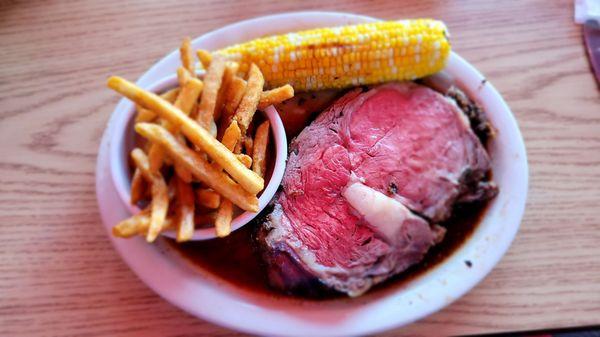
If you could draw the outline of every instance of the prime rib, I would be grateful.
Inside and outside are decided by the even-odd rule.
[[[259,236],[268,266],[271,284],[284,290],[305,292],[312,287],[333,289],[356,297],[376,284],[420,261],[429,249],[443,238],[444,228],[437,225],[449,217],[455,204],[490,198],[495,195],[496,186],[485,178],[490,169],[489,157],[480,141],[471,129],[469,120],[454,101],[427,87],[410,82],[382,85],[368,90],[356,89],[346,94],[320,115],[292,141],[282,189],[273,201],[274,206],[263,225]]]

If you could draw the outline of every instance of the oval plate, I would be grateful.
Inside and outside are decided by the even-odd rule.
[[[370,334],[408,324],[439,310],[464,294],[485,277],[508,249],[517,231],[524,211],[528,182],[528,171],[524,144],[516,122],[506,103],[489,82],[482,84],[484,78],[479,72],[453,52],[445,71],[456,78],[459,86],[483,106],[498,133],[490,145],[494,177],[500,188],[500,193],[491,204],[482,222],[464,245],[442,263],[425,274],[384,294],[368,294],[359,298],[317,302],[268,296],[239,289],[200,270],[195,269],[165,244],[149,245],[142,238],[120,239],[110,236],[110,228],[129,214],[126,206],[122,204],[113,184],[109,171],[108,150],[111,140],[111,118],[102,140],[97,161],[96,190],[102,220],[116,249],[133,271],[152,289],[171,303],[198,317],[229,328],[256,334],[279,335],[343,336]],[[206,34],[192,41],[194,48],[214,49],[266,35],[283,33],[318,27],[335,26],[368,22],[377,20],[369,17],[329,12],[299,12],[263,17],[237,23]],[[179,62],[178,51],[173,51],[142,76],[137,83],[143,87],[175,72]],[[472,261],[472,267],[465,266],[464,260]],[[127,104],[123,99],[119,104]]]

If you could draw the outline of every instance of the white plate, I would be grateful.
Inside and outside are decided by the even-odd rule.
[[[517,231],[524,211],[528,182],[528,171],[524,144],[514,117],[501,97],[489,82],[482,86],[483,75],[453,52],[446,70],[457,79],[459,86],[484,107],[492,123],[498,129],[498,135],[490,144],[494,177],[500,188],[500,193],[491,203],[484,218],[473,234],[453,255],[425,274],[403,285],[381,294],[368,294],[356,299],[316,302],[277,298],[249,292],[231,286],[186,264],[177,254],[163,245],[149,245],[141,238],[125,240],[111,237],[114,246],[134,272],[151,288],[168,301],[196,316],[226,327],[255,334],[280,335],[342,336],[368,334],[405,325],[439,310],[464,294],[485,277],[508,249]],[[193,42],[194,48],[216,49],[235,43],[270,34],[281,33],[316,27],[345,25],[373,21],[373,18],[348,14],[317,12],[301,12],[262,17],[234,24],[204,35]],[[126,206],[121,203],[110,177],[108,155],[111,137],[110,121],[99,150],[96,181],[97,195],[101,216],[107,230],[129,214]],[[137,83],[143,87],[174,72],[179,64],[178,53],[174,51],[151,68]],[[466,260],[472,261],[472,268],[465,265]]]

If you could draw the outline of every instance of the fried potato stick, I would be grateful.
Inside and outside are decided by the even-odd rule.
[[[157,115],[152,111],[148,109],[146,109],[140,106],[136,106],[137,113],[136,115],[135,122],[150,122],[154,121],[157,117]]]
[[[255,213],[258,209],[258,200],[255,195],[248,192],[243,187],[232,180],[223,172],[215,168],[202,157],[201,155],[179,143],[166,129],[158,125],[147,123],[140,123],[135,126],[135,130],[144,137],[163,146],[172,159],[181,163],[189,169],[194,177],[204,183],[241,208]],[[236,163],[243,167],[243,166],[232,153],[232,155]]]
[[[238,125],[237,121],[232,121],[230,125],[225,131],[221,142],[227,149],[232,150],[241,137],[241,131]]]
[[[143,199],[146,194],[146,189],[147,185],[140,171],[136,168],[133,175],[131,182],[130,204],[135,205],[141,200]]]
[[[182,242],[190,240],[193,237],[195,224],[194,219],[195,210],[194,195],[191,185],[185,182],[181,179],[177,177],[173,177],[176,179],[176,195],[177,203],[176,207],[177,231],[177,236],[176,238],[178,242]]]
[[[257,108],[264,85],[264,78],[258,67],[254,64],[251,64],[249,72],[246,90],[236,111],[235,116],[243,135],[245,135],[248,128]]]
[[[183,112],[156,95],[140,88],[134,84],[120,77],[114,76],[108,79],[108,86],[123,95],[135,102],[158,113],[160,117],[167,120],[175,125],[179,125],[183,134],[193,143],[207,154],[238,182],[241,187],[251,194],[256,194],[262,190],[264,186],[264,179],[245,167],[235,156],[232,152],[214,138],[210,133],[187,116]]]
[[[205,50],[200,49],[196,51],[198,59],[199,59],[204,69],[208,69],[211,63],[212,59],[212,54],[209,52]]]
[[[252,164],[253,161],[251,157],[245,154],[236,154],[236,156],[240,162],[241,162],[248,168],[249,168],[253,165]]]
[[[218,138],[221,139],[223,135],[223,133],[231,123],[236,110],[245,92],[246,85],[246,81],[238,77],[234,77],[229,85],[225,94],[225,100],[224,105],[222,111],[222,115],[220,119],[220,125],[218,129]]]
[[[223,111],[223,117],[231,118],[234,114],[239,105],[241,100],[244,95],[247,84],[246,81],[238,77],[234,77],[228,88],[225,105]],[[232,121],[228,120],[226,126]]]
[[[215,221],[215,225],[216,235],[219,237],[225,237],[231,233],[231,223],[232,219],[233,209],[231,201],[227,200],[223,200],[217,212]]]
[[[157,118],[157,114],[151,110],[136,104],[136,109],[138,112],[136,116],[135,122],[149,122],[153,121]],[[164,99],[170,103],[174,103],[179,92],[179,88],[175,88],[168,91],[160,95]]]
[[[221,142],[226,148],[230,149],[234,149],[239,140],[241,136],[241,132],[236,121],[232,121],[228,128],[224,132]],[[246,164],[248,160],[240,156],[240,154],[235,155],[239,161],[243,163],[245,167],[249,168],[250,167]],[[213,167],[216,169],[221,170],[223,169],[217,163],[213,163]]]
[[[212,130],[213,126],[218,94],[223,81],[223,77],[227,63],[226,59],[222,57],[214,57],[204,77],[204,85],[205,85],[198,108],[198,112],[196,118],[199,124],[207,130]]]
[[[159,96],[164,99],[170,103],[174,103],[179,93],[180,89],[181,88],[176,88],[169,90]]]
[[[228,89],[232,82],[239,68],[239,64],[235,62],[227,62],[225,70],[223,75],[222,84],[217,96],[216,104],[215,108],[214,117],[215,122],[220,119],[224,105],[226,99],[228,94]]]
[[[146,235],[151,222],[150,209],[145,209],[139,213],[118,223],[117,225],[112,228],[112,233],[114,237],[128,238],[132,237],[136,235]],[[173,227],[173,222],[170,218],[166,218],[160,231],[163,231],[169,229]]]
[[[267,148],[269,137],[269,131],[270,125],[269,121],[264,121],[257,129],[254,140],[253,144],[252,167],[253,171],[257,173],[259,176],[264,177],[266,169],[266,156]]]
[[[231,231],[231,225],[233,209],[233,206],[231,201],[225,198],[221,203],[217,211],[214,224],[215,224],[216,235],[219,237],[223,237],[229,235]],[[238,125],[237,121],[233,120],[228,128],[225,130],[222,141],[223,145],[232,151],[241,138],[241,131]],[[250,167],[248,164],[246,167]],[[237,155],[239,159],[239,154]]]
[[[178,108],[188,116],[203,88],[203,83],[198,79],[190,77],[189,72],[182,67],[178,68],[178,78],[184,83],[174,104]],[[153,144],[150,149],[149,152],[150,167],[153,172],[158,170],[162,167],[164,159],[164,150],[158,144]],[[175,169],[178,176],[186,182],[190,183],[192,179],[191,174],[188,170],[175,163]],[[165,128],[175,135],[178,135],[178,126],[169,122],[166,120],[162,120],[161,123]],[[180,141],[185,142],[183,137],[178,137]]]
[[[180,52],[180,57],[183,68],[187,70],[191,76],[195,77],[195,71],[194,58],[192,49],[191,44],[191,40],[189,37],[185,37],[183,40],[179,50]]]
[[[177,74],[178,82],[180,90],[192,77],[188,70],[186,70],[183,66],[179,66],[177,70]],[[179,95],[175,98],[179,97]]]
[[[160,172],[151,172],[149,166],[149,162],[147,157],[141,149],[137,148],[130,152],[134,162],[146,181],[150,182],[152,194],[151,211],[151,220],[146,239],[149,242],[153,242],[160,232],[167,214],[169,204],[168,191],[167,186]]]
[[[293,97],[294,95],[294,91],[292,86],[288,84],[268,91],[261,92],[260,100],[258,105],[258,109],[263,110],[271,105],[278,104],[284,101]]]

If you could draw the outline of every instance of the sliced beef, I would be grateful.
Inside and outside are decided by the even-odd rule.
[[[379,86],[364,93],[360,90],[349,92],[323,113],[292,142],[282,189],[274,201],[274,208],[264,225],[263,242],[266,248],[272,284],[287,289],[309,288],[316,278],[326,286],[353,296],[360,295],[374,284],[402,271],[421,260],[430,247],[441,240],[444,231],[434,224],[449,218],[455,202],[469,202],[493,195],[494,185],[484,180],[490,167],[487,153],[471,129],[467,118],[454,102],[427,87],[411,83],[398,83]]]

